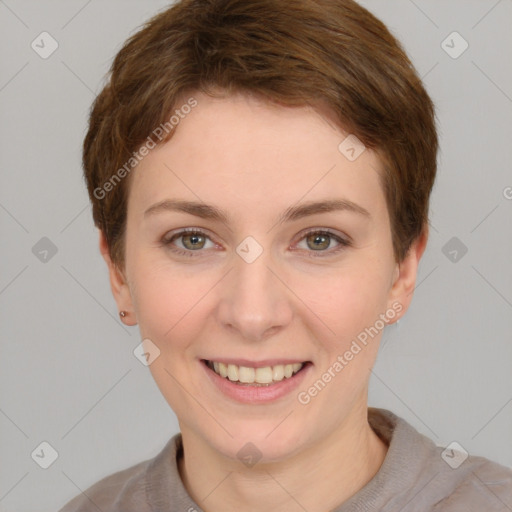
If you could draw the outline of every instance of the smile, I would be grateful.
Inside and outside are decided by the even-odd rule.
[[[270,366],[260,367],[241,366],[217,361],[212,361],[204,360],[207,367],[214,371],[217,375],[230,381],[242,385],[270,385],[292,377],[302,369],[306,363],[278,364]]]

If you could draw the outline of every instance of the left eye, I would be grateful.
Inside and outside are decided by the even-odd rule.
[[[331,233],[324,231],[313,231],[312,233],[308,233],[300,240],[306,242],[307,248],[312,249],[316,251],[324,249],[328,249],[331,244],[332,240],[334,240],[339,243],[344,242],[340,238],[336,236]]]
[[[310,256],[323,256],[323,254],[313,254],[316,253],[326,253],[330,254],[338,251],[349,245],[349,242],[334,234],[328,231],[323,231],[311,231],[307,233],[301,238],[300,243],[304,242],[306,245],[306,250],[312,249],[308,251]],[[330,247],[333,239],[337,244],[333,250],[327,251]]]

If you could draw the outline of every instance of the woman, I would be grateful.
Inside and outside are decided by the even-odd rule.
[[[353,1],[185,0],[154,17],[126,43],[113,62],[110,80],[95,101],[84,146],[83,163],[96,226],[100,229],[100,250],[108,266],[112,290],[123,323],[138,326],[144,340],[141,354],[161,391],[178,418],[180,429],[157,457],[107,477],[67,504],[61,511],[292,511],[436,511],[512,509],[512,471],[488,460],[441,448],[388,410],[367,408],[368,383],[384,327],[403,317],[412,300],[418,266],[427,242],[429,197],[435,178],[438,143],[432,103],[402,48],[379,20]]]

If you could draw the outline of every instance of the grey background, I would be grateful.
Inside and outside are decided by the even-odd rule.
[[[175,417],[144,366],[131,353],[140,342],[138,330],[121,324],[110,292],[106,268],[100,256],[79,163],[88,109],[116,52],[138,25],[169,3],[165,1],[91,0],[0,0],[1,65],[0,70],[0,223],[1,227],[0,308],[1,328],[0,379],[0,510],[14,512],[53,511],[104,476],[156,455],[178,427]],[[440,168],[431,203],[431,232],[411,309],[398,326],[386,330],[371,383],[370,405],[391,409],[443,447],[455,440],[468,451],[512,467],[512,199],[511,145],[512,107],[512,0],[477,0],[366,0],[361,3],[378,15],[403,43],[437,105],[441,141]],[[42,31],[48,31],[60,45],[48,59],[42,59],[30,46]],[[47,469],[40,468],[30,455],[45,440],[58,452],[58,459]],[[440,45],[455,30],[469,43],[469,48],[455,60]],[[48,237],[58,250],[43,257],[40,238]],[[446,245],[455,236],[460,247]],[[462,243],[468,252],[460,258]]]

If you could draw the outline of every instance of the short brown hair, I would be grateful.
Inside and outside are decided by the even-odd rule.
[[[288,106],[326,105],[346,131],[357,136],[366,146],[377,151],[385,168],[381,181],[390,217],[395,260],[400,263],[428,221],[429,198],[435,177],[438,145],[433,104],[402,47],[380,20],[353,0],[182,0],[152,18],[136,33],[128,39],[113,61],[107,83],[92,105],[88,130],[83,147],[84,172],[92,205],[95,225],[105,233],[112,261],[124,267],[124,238],[129,179],[112,180],[116,172],[129,161],[157,126],[169,125],[169,116],[186,95],[199,91],[213,95],[212,91],[221,89],[226,94],[243,92]],[[158,143],[168,141],[175,131],[170,129]]]

